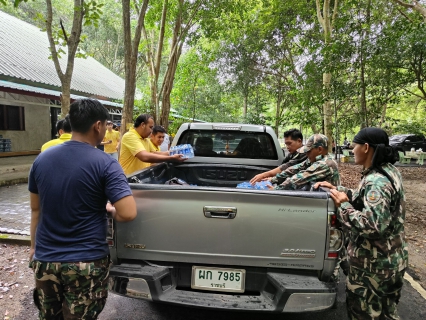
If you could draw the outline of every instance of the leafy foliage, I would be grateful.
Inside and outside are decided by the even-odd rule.
[[[136,76],[139,93],[135,102],[136,112],[155,112],[169,107],[172,111],[169,120],[171,132],[182,121],[202,120],[207,121],[246,122],[271,125],[280,131],[296,126],[309,133],[324,131],[324,102],[328,100],[332,109],[333,135],[339,140],[353,135],[363,126],[381,126],[391,133],[425,132],[426,92],[424,85],[426,77],[426,24],[419,10],[402,6],[398,1],[339,1],[338,12],[329,41],[324,41],[324,32],[317,18],[316,1],[244,0],[182,0],[176,1],[150,0],[144,23],[145,33],[139,46]],[[79,48],[93,56],[119,75],[125,75],[124,59],[125,55],[123,36],[121,3],[116,1],[85,1],[86,18]],[[0,0],[7,12],[12,12],[11,4],[20,4],[13,14],[41,26],[44,22],[42,2],[19,0]],[[70,27],[73,7],[71,1],[53,0],[55,16],[62,20],[65,29]],[[53,32],[59,55],[65,43],[64,33],[58,23]],[[142,1],[131,1],[132,26]],[[330,72],[332,81],[325,92],[323,84],[324,72]],[[158,63],[158,73],[152,72],[152,67]],[[180,51],[173,56],[177,47]]]

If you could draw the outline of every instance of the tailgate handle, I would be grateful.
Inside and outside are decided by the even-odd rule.
[[[208,218],[232,219],[236,217],[237,212],[237,208],[235,207],[226,207],[208,206],[204,206],[203,208],[204,216]]]

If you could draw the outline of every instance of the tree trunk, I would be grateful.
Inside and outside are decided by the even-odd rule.
[[[195,5],[192,11],[186,12],[185,13],[186,20],[183,29],[182,26],[183,20],[184,0],[177,0],[178,11],[173,29],[173,34],[171,44],[171,49],[169,59],[161,88],[157,95],[158,101],[162,100],[160,124],[167,130],[169,125],[170,103],[170,95],[173,88],[173,84],[179,59],[182,52],[182,47],[185,41],[186,35],[196,22],[196,14],[205,2],[201,1],[194,1]],[[166,20],[165,10],[167,10],[167,1],[164,0],[162,22]],[[159,69],[159,64],[162,60],[157,57],[157,66]]]
[[[122,0],[123,16],[124,48],[125,46],[125,86],[124,101],[121,124],[121,136],[131,127],[133,120],[134,99],[136,88],[136,70],[138,54],[138,49],[141,37],[141,32],[143,25],[146,11],[147,11],[149,0],[144,0],[140,10],[137,25],[135,31],[133,41],[131,38],[132,33],[131,29],[130,12],[130,0]]]
[[[158,90],[159,84],[158,85],[159,79],[160,69],[163,51],[167,15],[168,7],[168,0],[164,0],[160,24],[160,30],[157,43],[157,48],[155,49],[154,41],[155,37],[155,32],[148,33],[143,23],[142,28],[142,33],[145,41],[147,45],[146,50],[146,57],[145,62],[148,68],[149,79],[150,83],[151,100],[150,107],[150,112],[154,119],[155,123],[159,122],[160,118],[160,99]]]
[[[160,123],[167,131],[169,123],[169,117],[171,104],[170,99],[171,92],[173,88],[173,84],[176,71],[178,62],[181,54],[183,42],[182,42],[169,63],[167,75],[164,80],[164,86],[162,100],[161,116]]]
[[[329,142],[328,147],[330,153],[332,148],[330,141],[331,142],[333,139],[332,135],[333,119],[332,121],[333,115],[332,104],[330,99],[329,97],[329,93],[331,89],[331,80],[332,76],[331,73],[324,73],[323,76],[323,83],[327,100],[326,98],[323,105],[324,121],[324,134],[328,139]]]
[[[61,23],[62,31],[67,47],[67,63],[65,73],[63,72],[60,64],[52,29],[53,17],[53,12],[51,0],[46,0],[47,15],[46,18],[46,28],[52,60],[61,83],[62,92],[61,95],[61,112],[63,118],[69,112],[70,100],[71,84],[73,72],[75,57],[80,41],[82,31],[83,17],[89,13],[83,11],[84,4],[84,0],[74,0],[74,11],[72,28],[70,33],[68,36],[62,25],[62,20]]]
[[[361,91],[360,102],[362,119],[361,124],[361,129],[369,126],[368,121],[367,109],[366,94],[365,73],[365,62],[363,57],[363,53],[361,51],[361,67],[360,71]]]
[[[150,90],[151,96],[150,113],[153,117],[154,118],[154,122],[157,123],[159,119],[159,115],[158,110],[159,110],[158,91],[158,83],[156,79],[157,79],[153,73],[151,68],[148,68],[148,71],[150,79]]]
[[[176,18],[174,27],[173,31],[173,35],[171,45],[171,51],[167,70],[163,80],[163,85],[160,94],[162,94],[162,103],[160,124],[167,130],[168,128],[168,121],[170,110],[171,105],[170,100],[170,96],[173,86],[174,79],[177,67],[178,62],[181,54],[184,41],[182,26],[182,18],[183,0],[179,0],[179,10]]]
[[[277,94],[276,109],[275,126],[274,130],[278,138],[279,125],[280,121],[280,112],[281,102],[282,96],[281,98],[281,93],[279,93]]]
[[[385,122],[387,110],[387,102],[383,107],[383,108],[379,124],[379,126],[377,127],[381,128]]]
[[[371,7],[371,0],[369,0],[367,5],[366,20],[366,30],[363,30],[363,34],[361,39],[360,50],[360,66],[361,66],[360,70],[361,92],[360,102],[362,118],[361,125],[361,129],[369,126],[368,115],[366,96],[366,90],[365,73],[365,69],[366,61],[364,52],[365,48],[364,44],[369,42],[369,29],[370,25]]]
[[[69,112],[70,102],[70,81],[65,85],[63,84],[62,88],[62,92],[60,96],[61,104],[61,116],[62,120]]]
[[[328,151],[331,152],[332,150],[332,144],[330,143],[333,139],[332,134],[332,114],[330,94],[331,90],[331,68],[332,70],[331,63],[326,50],[325,61],[326,59],[326,71],[323,75],[324,105],[323,103],[324,121],[324,133],[328,139],[329,142],[328,147]],[[332,32],[334,27],[334,23],[336,19],[338,6],[338,0],[334,0],[334,4],[332,16],[330,16],[330,4],[331,0],[325,0],[321,11],[320,0],[316,0],[316,4],[317,14],[318,20],[323,29],[324,39],[325,46],[327,47],[331,44],[332,40]]]
[[[133,60],[125,62],[125,88],[123,106],[121,125],[120,131],[122,136],[130,128],[133,121],[134,98],[136,89],[136,63]],[[125,58],[126,61],[131,59]]]
[[[247,112],[248,98],[246,94],[244,94],[243,101],[243,117],[245,118],[247,116]]]

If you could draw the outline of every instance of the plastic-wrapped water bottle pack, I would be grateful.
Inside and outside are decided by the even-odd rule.
[[[237,185],[237,188],[248,189],[267,190],[269,189],[268,186],[272,186],[271,182],[269,181],[259,181],[261,182],[256,182],[255,185],[250,184],[250,182],[243,182]]]
[[[194,156],[194,151],[191,145],[189,144],[182,144],[184,145],[179,145],[171,147],[170,150],[170,155],[181,154],[185,157],[183,158],[193,158]]]

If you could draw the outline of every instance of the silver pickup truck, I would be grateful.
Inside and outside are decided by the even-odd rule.
[[[336,283],[331,280],[342,243],[342,234],[336,227],[336,211],[333,202],[326,191],[277,191],[236,188],[237,184],[251,179],[254,175],[276,167],[282,163],[284,156],[274,131],[269,126],[207,123],[182,124],[172,145],[192,144],[196,156],[180,164],[161,163],[127,176],[137,204],[138,214],[136,219],[127,223],[109,222],[109,238],[110,252],[113,263],[110,273],[110,290],[114,293],[130,297],[182,305],[221,309],[275,312],[305,312],[323,310],[333,306],[336,296]],[[182,185],[167,183],[177,177],[187,183]]]

